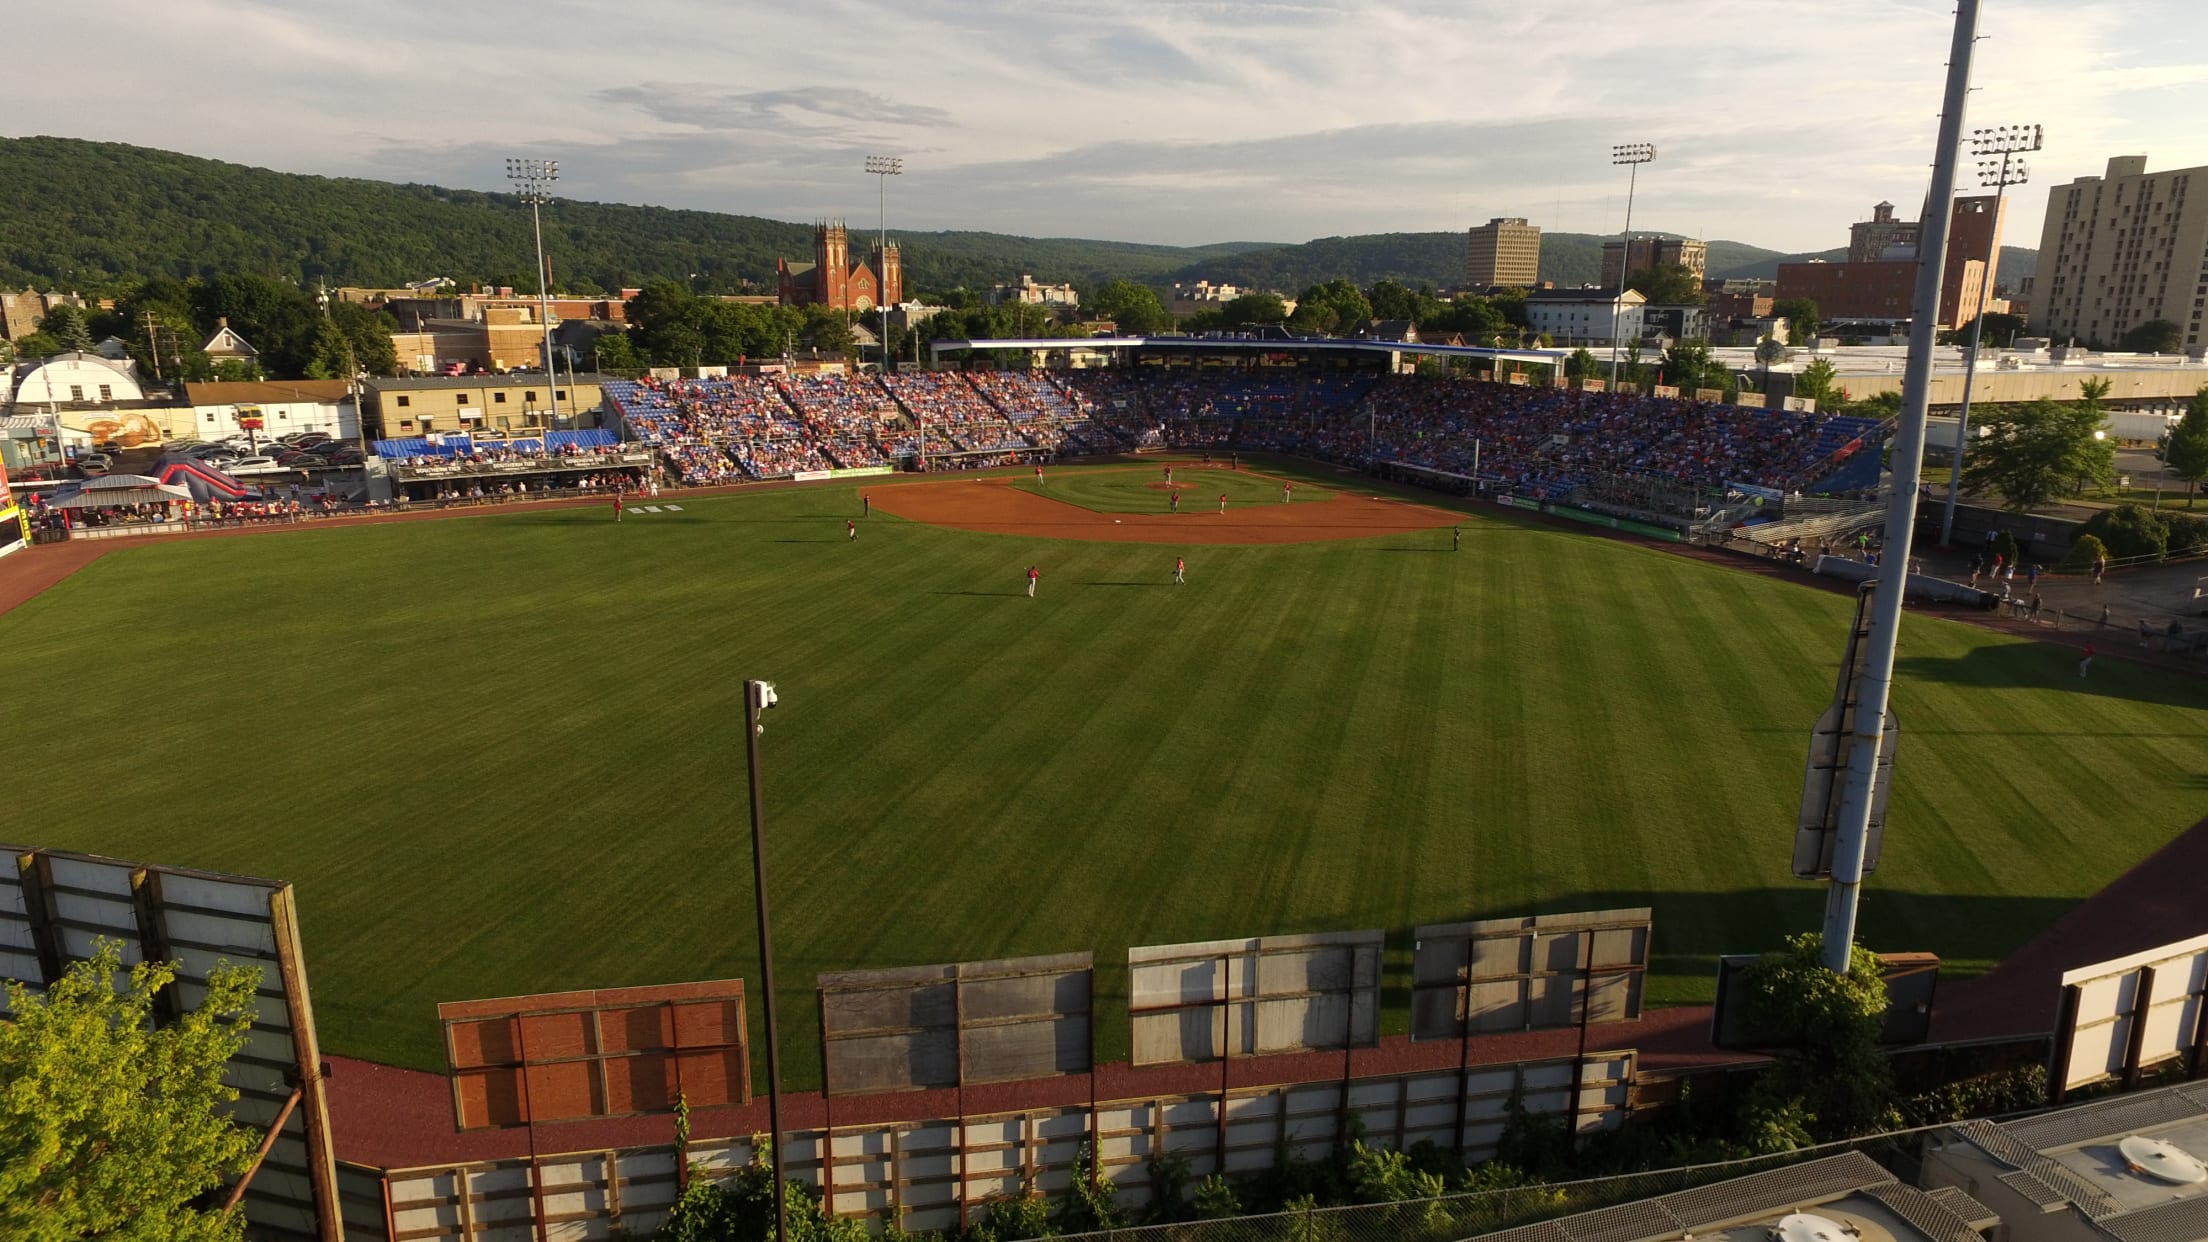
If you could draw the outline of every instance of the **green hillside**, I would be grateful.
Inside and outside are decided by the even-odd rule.
[[[432,277],[527,285],[532,245],[530,218],[512,195],[282,173],[127,145],[37,137],[0,140],[0,284],[91,288],[135,277],[250,273],[307,283],[390,285]],[[611,289],[697,273],[716,291],[771,285],[777,257],[810,257],[811,225],[726,214],[561,199],[544,212],[545,242],[560,285]],[[1021,274],[1091,286],[1116,278],[1159,279],[1194,260],[1272,245],[1232,242],[1197,248],[972,232],[899,233],[913,284],[926,290],[985,285]]]

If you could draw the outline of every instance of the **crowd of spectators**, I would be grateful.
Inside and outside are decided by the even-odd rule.
[[[1016,451],[1032,447],[961,373],[953,372],[921,372],[903,371],[883,377],[882,382],[911,416],[931,433],[941,429],[960,452]],[[939,452],[931,440],[929,453]]]
[[[837,466],[851,468],[883,465],[887,460],[882,445],[885,424],[893,424],[899,415],[895,404],[876,382],[869,378],[830,373],[822,374],[789,374],[778,377],[776,383],[784,399],[800,414],[807,432]]]

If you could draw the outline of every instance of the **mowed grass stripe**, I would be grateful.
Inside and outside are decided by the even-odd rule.
[[[1124,1052],[1122,956],[1127,945],[1645,903],[1657,908],[1656,999],[1706,998],[1710,959],[1815,923],[1820,891],[1787,875],[1806,731],[1829,697],[1851,602],[1625,544],[1474,512],[1458,554],[1442,532],[1290,547],[1190,548],[1190,584],[1169,586],[1173,548],[965,534],[874,516],[845,540],[857,494],[835,487],[686,502],[683,514],[532,513],[121,550],[0,623],[11,658],[89,687],[143,688],[160,712],[113,693],[58,697],[19,741],[7,793],[32,841],[297,881],[325,1040],[334,1051],[435,1066],[437,1000],[754,973],[739,681],[766,676],[785,696],[762,738],[786,1043],[798,1082],[810,1081],[815,971],[1081,949],[1099,954],[1102,1051]],[[2200,773],[2208,710],[2199,688],[2104,659],[2082,684],[2072,656],[1957,625],[1911,618],[1896,695],[1906,729],[1886,862],[1871,884],[1864,931],[1874,945],[1988,962],[2208,810]],[[1045,567],[1040,598],[1023,598],[1028,563]]]

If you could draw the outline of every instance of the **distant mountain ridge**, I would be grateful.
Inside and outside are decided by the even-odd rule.
[[[297,282],[389,286],[440,275],[467,283],[528,285],[533,245],[528,216],[513,196],[440,187],[284,173],[123,144],[35,136],[0,140],[0,284],[94,288],[134,278],[248,272]],[[1117,278],[1159,285],[1203,279],[1289,293],[1333,278],[1453,287],[1463,280],[1466,237],[1463,231],[1327,237],[1299,244],[1232,242],[1190,247],[1072,238],[1032,238],[977,231],[899,232],[909,284],[920,292],[983,287],[1024,274],[1090,289]],[[558,285],[610,290],[667,278],[719,291],[772,292],[776,258],[810,258],[811,225],[721,213],[560,199],[545,209],[545,243]],[[1546,233],[1539,278],[1561,285],[1589,284],[1599,279],[1602,235]],[[1768,275],[1792,256],[1735,241],[1709,242],[1710,275]],[[2032,251],[2004,248],[2003,282],[2028,273]]]

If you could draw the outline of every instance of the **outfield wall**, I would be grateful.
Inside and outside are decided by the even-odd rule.
[[[1216,1171],[1242,1175],[1271,1168],[1280,1154],[1318,1160],[1359,1129],[1368,1145],[1400,1150],[1428,1141],[1473,1163],[1494,1158],[1513,1097],[1537,1115],[1566,1119],[1580,1134],[1618,1128],[1629,1114],[1636,1053],[1628,1050],[1588,1053],[1576,1066],[1573,1058],[1171,1095],[927,1120],[790,1130],[785,1145],[786,1175],[824,1192],[837,1214],[865,1220],[877,1230],[894,1220],[913,1231],[952,1229],[978,1218],[988,1203],[1032,1187],[1056,1199],[1071,1186],[1091,1148],[1119,1203],[1134,1209],[1151,1201],[1151,1157],[1167,1153],[1187,1161],[1189,1185]],[[346,1238],[395,1242],[612,1238],[617,1229],[638,1236],[656,1228],[682,1190],[684,1162],[674,1145],[653,1145],[387,1170],[346,1163],[337,1172]],[[733,1173],[752,1159],[749,1137],[692,1141],[687,1158],[717,1176]]]

